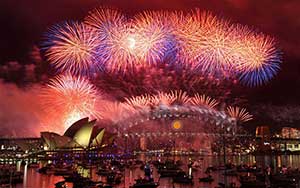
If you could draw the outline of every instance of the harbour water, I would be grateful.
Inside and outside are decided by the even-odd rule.
[[[159,181],[160,185],[159,188],[186,187],[213,187],[217,186],[218,182],[223,182],[224,180],[223,171],[217,171],[212,173],[213,179],[214,177],[214,182],[210,184],[206,183],[201,183],[198,181],[199,177],[206,177],[205,171],[207,167],[212,166],[218,166],[223,165],[223,156],[177,156],[171,159],[180,160],[183,162],[182,168],[188,173],[189,172],[188,165],[187,165],[189,161],[199,161],[199,167],[192,170],[192,174],[194,178],[194,185],[189,186],[176,184],[173,185],[171,178],[160,178],[155,168],[153,166],[153,174],[155,181]],[[246,156],[228,156],[227,161],[232,163],[236,165],[243,164],[253,165],[254,164],[263,168],[270,166],[276,171],[281,167],[284,166],[295,168],[300,168],[300,155],[291,155],[269,156],[256,156],[248,155]],[[21,165],[19,161],[16,165],[17,165],[17,170],[24,172],[24,176],[23,183],[16,185],[12,187],[19,188],[54,188],[54,185],[56,182],[64,180],[62,176],[49,175],[41,174],[37,172],[37,168],[33,168],[26,165]],[[139,177],[143,177],[144,173],[142,169],[137,167],[135,168],[130,168],[125,170],[123,180],[121,184],[116,187],[128,187],[133,184],[135,179]],[[93,180],[100,181],[105,181],[105,177],[103,177],[96,175],[96,169],[82,169],[82,173],[87,173]],[[140,156],[139,158],[144,161],[151,160],[159,160],[164,161],[167,157],[152,157]],[[239,180],[235,177],[227,177],[227,182],[230,183],[232,182],[239,186]],[[67,183],[68,187],[72,187],[72,183]],[[40,162],[41,167],[45,162]]]

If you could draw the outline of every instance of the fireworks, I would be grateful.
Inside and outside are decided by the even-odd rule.
[[[133,110],[137,108],[140,109],[142,109],[151,105],[152,103],[151,99],[151,95],[144,95],[140,96],[128,98],[124,99],[126,100],[126,107],[130,109],[134,109]]]
[[[260,85],[267,82],[276,74],[279,69],[279,65],[281,61],[280,56],[280,52],[275,48],[276,44],[273,39],[260,33],[256,33],[247,27],[236,24],[232,24],[209,13],[197,10],[193,13],[188,15],[186,20],[179,24],[178,35],[180,43],[180,56],[193,67],[206,75],[212,75],[215,77],[221,78],[238,77],[244,85],[253,86]]]
[[[96,28],[99,34],[101,43],[98,47],[98,55],[109,68],[113,70],[120,70],[118,69],[126,70],[129,68],[134,68],[135,64],[153,63],[161,60],[166,50],[167,35],[168,33],[166,29],[153,18],[145,14],[137,15],[134,20],[130,22],[126,22],[124,17],[118,11],[110,10],[97,9],[89,14],[86,19],[86,23]]]
[[[95,72],[95,67],[104,66],[110,70],[116,72],[124,72],[155,63],[162,63],[180,65],[178,68],[183,67],[188,67],[193,73],[197,72],[200,77],[207,77],[211,76],[217,79],[223,80],[228,79],[235,80],[239,79],[244,84],[250,86],[255,86],[263,84],[267,82],[277,73],[281,61],[280,57],[280,53],[276,48],[276,44],[272,38],[253,31],[247,27],[232,23],[223,19],[217,17],[207,12],[202,12],[197,9],[187,14],[180,12],[142,12],[129,19],[117,10],[111,9],[99,8],[90,12],[83,23],[74,22],[55,27],[49,31],[48,39],[45,44],[46,48],[46,55],[51,63],[58,69],[62,71],[69,71],[73,73]]]
[[[219,104],[216,100],[204,95],[201,95],[197,93],[192,97],[188,96],[187,92],[185,92],[181,90],[174,90],[176,91],[171,91],[167,93],[161,92],[157,94],[151,95],[143,95],[124,99],[126,100],[125,104],[132,109],[142,109],[146,107],[153,107],[162,105],[164,106],[181,105],[185,105],[190,106],[188,105],[197,106],[205,106],[212,109],[216,107]]]
[[[253,116],[247,112],[245,108],[242,108],[229,106],[228,108],[227,106],[227,112],[231,117],[236,119],[236,120],[241,122],[245,122],[249,121],[253,119]]]
[[[203,13],[197,10],[185,17],[185,21],[180,23],[178,31],[178,36],[179,36],[181,56],[188,62],[186,63],[191,63],[194,67],[202,72],[205,72],[211,74],[219,73],[221,71],[228,71],[231,67],[232,60],[230,58],[231,49],[229,45],[233,39],[230,30],[230,24],[224,21],[219,19],[211,14],[207,12],[203,12]]]
[[[96,59],[96,50],[98,46],[97,33],[90,27],[82,23],[74,22],[67,22],[61,25],[57,25],[50,29],[47,36],[47,41],[43,45],[46,50],[46,55],[51,64],[60,72],[70,72],[76,74],[88,74],[93,72],[93,70],[97,70],[100,66],[98,59]]]
[[[139,50],[136,52],[138,57],[139,57],[140,61],[145,61],[150,63],[161,62],[166,53],[171,53],[168,51],[172,51],[173,47],[173,43],[171,33],[171,28],[163,24],[159,15],[149,12],[145,12],[136,16],[135,17],[133,23],[134,32],[136,33],[136,38],[137,44],[135,48]]]
[[[96,88],[85,79],[81,77],[75,77],[68,75],[64,76],[59,76],[51,80],[47,86],[42,90],[41,95],[41,100],[49,116],[53,117],[52,121],[62,121],[58,122],[66,126],[67,126],[84,117],[101,117],[95,109],[97,102],[99,98],[99,93]]]
[[[126,22],[126,17],[121,13],[117,10],[114,9],[100,8],[92,11],[86,16],[85,21],[86,24],[97,29],[100,34],[99,36],[105,38],[105,35],[108,34],[110,29],[121,25]],[[100,38],[101,41],[104,38]]]
[[[171,94],[162,92],[160,92],[156,95],[152,96],[151,100],[154,105],[164,105],[164,106],[173,104],[176,99],[176,96],[174,95],[172,96]]]
[[[261,35],[256,35],[246,38],[250,41],[244,41],[245,47],[241,50],[242,54],[240,58],[242,60],[240,66],[239,65],[240,71],[240,79],[243,84],[250,86],[254,86],[261,85],[269,81],[278,71],[280,69],[279,64],[281,61],[279,56],[280,52],[274,47],[275,43],[272,38]]]
[[[248,27],[232,23],[207,12],[196,10],[189,13],[160,11],[156,12],[150,11],[139,13],[130,19],[119,11],[113,9],[99,8],[89,12],[83,23],[75,22],[69,22],[53,27],[48,33],[47,40],[44,44],[45,55],[58,72],[69,72],[68,76],[60,76],[50,81],[49,85],[43,91],[42,95],[45,105],[52,108],[51,113],[62,116],[63,121],[68,124],[85,116],[99,117],[99,113],[114,123],[141,111],[149,111],[154,108],[166,106],[176,111],[177,106],[208,109],[215,111],[219,102],[201,93],[211,94],[219,100],[223,96],[232,92],[224,90],[239,82],[250,87],[264,84],[273,78],[278,71],[281,62],[280,53],[277,49],[275,40],[261,33],[254,32]],[[98,92],[95,86],[82,77],[83,74],[87,76],[93,75],[98,87],[107,91],[110,96],[119,99],[115,102],[102,101],[102,105],[96,105]],[[242,108],[228,107],[227,112],[230,116],[242,122],[251,120],[252,116]],[[211,90],[217,90],[214,94]]]
[[[197,92],[197,95],[196,93],[192,99],[191,98],[191,103],[194,105],[203,105],[207,106],[211,108],[215,108],[219,103],[214,99],[213,99],[208,96],[203,95],[199,95]]]

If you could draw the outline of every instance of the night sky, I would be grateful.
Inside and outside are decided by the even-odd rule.
[[[299,35],[300,27],[300,1],[272,0],[228,0],[224,1],[216,0],[153,0],[149,1],[143,0],[121,0],[100,1],[94,0],[54,0],[50,1],[30,0],[2,0],[0,3],[0,20],[1,24],[0,47],[0,63],[2,64],[8,61],[17,60],[22,63],[26,63],[26,58],[33,44],[38,44],[41,40],[42,34],[53,24],[66,20],[72,20],[81,19],[86,15],[89,10],[101,5],[118,8],[130,14],[142,10],[156,9],[181,10],[186,10],[197,7],[204,10],[208,10],[219,16],[223,17],[242,24],[248,25],[276,38],[283,53],[283,62],[280,72],[273,81],[266,86],[258,89],[251,89],[252,95],[254,100],[258,100],[262,102],[267,101],[278,104],[291,103],[300,103],[298,99],[300,95],[300,54],[298,48],[300,45],[300,39]]]
[[[28,55],[33,45],[40,44],[42,34],[51,26],[56,23],[67,20],[81,20],[86,15],[88,11],[98,6],[117,7],[129,15],[142,10],[188,10],[197,7],[203,10],[208,10],[216,15],[235,22],[252,27],[266,34],[276,38],[283,53],[283,63],[280,71],[276,77],[267,85],[252,89],[246,89],[248,97],[249,103],[254,104],[289,105],[300,105],[300,53],[299,49],[300,45],[300,0],[294,0],[214,0],[115,0],[53,0],[49,1],[33,0],[1,0],[0,3],[0,66],[4,65],[9,61],[17,61],[21,64],[29,64],[30,62]]]

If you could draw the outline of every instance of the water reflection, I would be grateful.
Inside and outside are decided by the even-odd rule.
[[[206,168],[213,165],[216,166],[223,165],[223,157],[207,156],[203,157],[195,156],[177,156],[173,159],[180,160],[184,163],[182,167],[185,172],[189,173],[188,164],[189,160],[195,160],[199,161],[200,167],[191,171],[194,178],[194,185],[192,186],[174,185],[174,187],[213,187],[217,186],[218,182],[223,182],[224,180],[223,172],[213,172],[212,175],[215,180],[212,184],[205,183],[201,183],[198,181],[199,177],[203,177],[208,176],[204,173]],[[273,167],[275,171],[278,170],[278,167],[286,166],[290,166],[294,168],[300,168],[300,156],[298,155],[267,156],[228,156],[227,161],[232,163],[236,165],[242,164],[246,164],[251,165],[256,164],[261,167],[265,167],[269,166]],[[37,168],[32,168],[27,165],[23,165],[19,162],[17,162],[15,167],[19,170],[24,172],[24,177],[23,184],[19,184],[14,187],[19,188],[54,188],[54,185],[56,182],[64,180],[63,177],[59,176],[39,174],[37,171]],[[123,182],[117,187],[128,187],[134,184],[135,180],[140,176],[143,177],[144,175],[143,171],[139,168],[131,168],[125,170]],[[153,171],[154,180],[160,182],[160,188],[168,188],[173,187],[172,180],[171,178],[159,178],[159,175],[156,170],[152,165]],[[98,176],[96,173],[96,169],[87,169],[81,168],[77,170],[87,176],[92,177],[93,180],[98,181],[106,181],[105,177]],[[166,157],[150,157],[142,156],[144,161],[149,160],[159,160],[163,161],[166,160]],[[236,177],[228,177],[227,182],[235,182],[238,186],[238,181]],[[72,187],[72,183],[68,183],[68,187]],[[46,163],[49,161],[41,163],[41,165]]]

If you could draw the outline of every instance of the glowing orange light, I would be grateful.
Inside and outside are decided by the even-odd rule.
[[[175,130],[177,130],[181,129],[182,126],[180,121],[176,120],[177,121],[174,121],[172,125]]]

